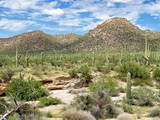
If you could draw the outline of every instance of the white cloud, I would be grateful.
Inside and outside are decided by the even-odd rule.
[[[59,9],[46,9],[42,10],[43,14],[45,14],[55,16],[61,16],[65,13],[64,12],[62,9],[58,8]]]
[[[17,10],[20,9],[26,9],[31,8],[37,4],[37,3],[41,1],[42,0],[3,0],[0,2],[0,6],[2,6],[8,8]]]
[[[72,0],[61,0],[61,2],[70,2],[74,0]]]
[[[59,21],[58,20],[59,25],[64,26],[79,26],[81,22],[80,21],[79,19],[65,19],[67,20],[64,19]]]
[[[17,31],[22,30],[31,25],[36,24],[34,21],[31,21],[27,20],[29,21],[25,20],[15,20],[3,19],[1,20],[0,21],[0,29],[4,29],[12,31]]]

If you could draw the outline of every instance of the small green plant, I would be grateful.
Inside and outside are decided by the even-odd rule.
[[[42,104],[46,106],[59,104],[61,101],[61,100],[57,98],[48,97],[50,98],[48,98],[45,96],[39,99],[41,105]]]
[[[158,106],[154,107],[153,107],[149,113],[149,116],[153,117],[157,117],[160,116],[160,107]]]
[[[154,98],[150,96],[152,96],[152,93],[148,90],[144,88],[137,88],[132,90],[132,94],[133,104],[141,106],[151,106],[154,104],[152,103],[153,99],[151,98]]]
[[[53,118],[53,116],[51,112],[49,110],[47,113],[47,117],[49,118]]]
[[[77,71],[74,69],[73,69],[68,72],[70,76],[70,77],[74,78],[77,77]]]
[[[158,67],[156,68],[155,68],[153,72],[153,76],[155,77],[157,81],[160,81],[160,68]]]
[[[10,83],[8,87],[7,86],[7,90],[6,92],[7,96],[10,96],[10,93],[14,94],[18,91],[16,90],[19,90],[19,92],[17,96],[20,100],[25,100],[27,101],[32,100],[36,100],[41,97],[46,95],[46,91],[41,87],[42,83],[38,82],[39,81],[33,80],[35,79],[30,77],[26,80],[25,80],[22,78],[13,79]]]
[[[82,81],[83,82],[88,84],[89,83],[90,83],[93,78],[93,75],[92,77],[90,69],[87,65],[83,65],[79,68],[81,69],[79,70],[81,74],[81,77],[80,77]]]
[[[114,79],[112,77],[108,76],[101,76],[101,77],[97,82],[89,84],[89,90],[93,92],[100,90],[104,90],[109,92],[108,93],[112,96],[117,96],[118,94],[118,90],[115,88],[119,86],[118,85],[116,81],[114,81]]]
[[[123,103],[123,108],[124,112],[131,113],[133,113],[133,109],[130,105]]]
[[[3,67],[1,71],[0,69],[0,76],[3,80],[5,82],[9,82],[12,78],[13,75],[15,75],[15,73],[19,71],[18,69],[13,66],[5,66],[7,67]]]

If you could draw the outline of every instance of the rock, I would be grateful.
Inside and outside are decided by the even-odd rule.
[[[64,88],[64,86],[60,85],[62,86],[57,86],[49,87],[48,90],[60,90]]]
[[[49,78],[45,78],[42,80],[39,81],[42,82],[44,84],[48,83],[52,83],[53,81],[53,80]]]
[[[55,80],[71,80],[73,78],[69,77],[66,77],[62,75],[62,76],[55,78]]]
[[[6,91],[6,87],[10,84],[6,83],[0,83],[0,96],[4,95]]]

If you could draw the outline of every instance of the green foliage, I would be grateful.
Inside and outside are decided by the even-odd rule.
[[[90,83],[93,77],[91,74],[90,68],[86,65],[82,65],[79,70],[81,74],[80,79],[81,77],[82,82],[87,83],[87,84]]]
[[[154,107],[153,107],[149,113],[149,116],[154,117],[158,117],[159,116],[160,118],[160,107],[158,106]]]
[[[133,113],[133,109],[130,105],[123,103],[123,108],[124,112],[131,113]]]
[[[47,113],[47,117],[50,118],[54,117],[53,116],[51,112],[49,110]]]
[[[93,92],[95,92],[99,90],[104,90],[108,92],[109,94],[109,95],[113,96],[117,96],[118,94],[118,90],[115,88],[119,86],[118,85],[116,81],[114,81],[114,79],[112,77],[108,76],[101,76],[100,80],[96,81],[98,82],[92,83],[89,85],[89,90]]]
[[[48,98],[45,96],[39,99],[41,105],[42,104],[46,106],[59,104],[61,101],[60,99],[51,97]]]
[[[12,78],[13,75],[15,75],[15,73],[19,71],[18,69],[13,66],[5,66],[7,67],[3,67],[0,71],[0,76],[4,81],[5,82],[9,82]]]
[[[130,62],[126,62],[122,64],[122,65],[118,67],[117,71],[123,75],[127,75],[127,74],[129,71],[131,75],[131,79],[132,77],[134,81],[139,84],[147,84],[147,82],[148,82],[150,78],[149,76],[149,72],[144,66],[140,66],[139,64],[135,62],[129,61]]]
[[[19,120],[19,118],[15,115],[14,116],[10,116],[9,115],[8,120]]]
[[[70,70],[68,71],[70,72],[68,72],[71,77],[73,78],[77,77],[77,71],[74,69]]]
[[[153,105],[152,101],[153,101],[152,93],[148,90],[144,88],[136,88],[138,89],[133,89],[132,94],[133,104],[141,106],[152,106]]]
[[[160,68],[158,67],[156,68],[155,68],[153,72],[153,76],[155,77],[157,81],[160,81]]]
[[[19,90],[18,97],[20,100],[25,100],[27,101],[32,100],[36,100],[41,97],[46,95],[46,91],[40,86],[43,85],[39,82],[35,80],[33,80],[35,79],[30,77],[26,80],[25,80],[21,78],[14,79],[12,80],[7,88],[7,96],[10,96],[10,93],[12,93],[16,94],[17,92],[17,90]]]
[[[114,105],[113,104],[111,100],[111,97],[110,97],[108,92],[103,90],[104,91],[100,90],[96,90],[98,91],[93,92],[90,94],[86,96],[79,96],[76,98],[75,99],[75,103],[73,105],[77,107],[75,108],[82,110],[86,110],[92,113],[92,115],[96,117],[97,119],[99,118],[103,118],[112,117],[116,114]]]
[[[0,103],[1,103],[7,106],[8,108],[9,106],[8,102],[7,104],[6,101],[4,99],[0,98]],[[5,110],[4,106],[0,105],[0,114],[4,114]]]

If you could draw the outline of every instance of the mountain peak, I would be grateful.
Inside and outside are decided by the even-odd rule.
[[[109,19],[103,22],[100,26],[109,25],[117,27],[120,26],[124,25],[131,26],[135,26],[133,24],[129,22],[126,18],[119,17],[116,17]]]

